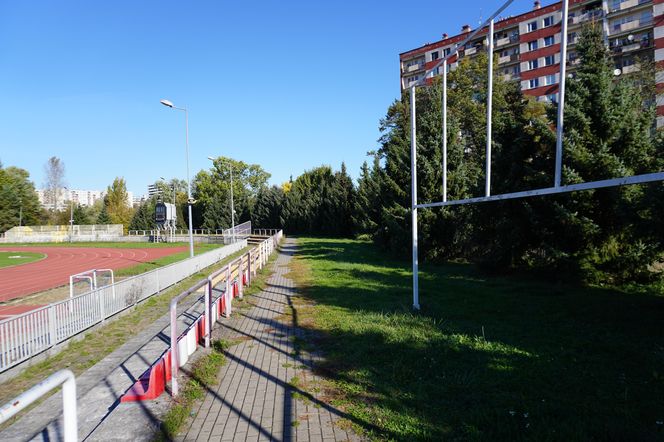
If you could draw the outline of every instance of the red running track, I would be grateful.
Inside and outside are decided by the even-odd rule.
[[[186,246],[180,247],[132,249],[92,248],[54,247],[0,247],[0,251],[27,251],[47,254],[46,258],[36,262],[0,269],[0,302],[42,291],[69,283],[69,276],[84,271],[97,268],[110,268],[114,270],[131,266],[187,250]]]

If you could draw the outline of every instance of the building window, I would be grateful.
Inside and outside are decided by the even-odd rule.
[[[540,79],[537,78],[529,80],[529,88],[531,89],[539,87],[539,80]]]
[[[528,50],[531,51],[538,49],[538,42],[537,40],[533,40],[535,41],[528,42]]]
[[[450,54],[451,50],[450,48],[445,48],[443,51],[443,56],[446,57]]]
[[[549,66],[554,64],[555,63],[555,59],[554,55],[549,55],[544,58],[544,66]]]
[[[549,16],[543,19],[543,27],[549,27],[553,25],[554,21],[554,17],[553,16]]]
[[[554,36],[549,36],[544,38],[544,46],[550,46],[554,44],[555,43]]]
[[[527,27],[528,31],[529,32],[530,32],[534,31],[538,29],[537,22],[538,21],[535,21],[528,23]]]
[[[528,63],[528,69],[530,70],[537,69],[538,67],[538,60],[536,59],[534,60],[530,60]]]
[[[431,58],[432,62],[433,60],[437,60],[439,57],[439,52],[437,51],[435,51],[431,53]]]
[[[546,96],[546,100],[551,103],[556,103],[557,101],[557,94],[551,94]]]
[[[550,74],[552,75],[547,75],[544,80],[544,84],[547,85],[552,85],[556,83],[556,78],[555,74]]]

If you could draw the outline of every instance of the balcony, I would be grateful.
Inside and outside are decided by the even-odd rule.
[[[630,22],[620,24],[618,23],[613,24],[610,34],[613,35],[620,33],[629,31],[635,29],[651,25],[653,21],[652,17],[648,17],[643,19],[630,21]]]
[[[510,38],[508,37],[504,37],[506,38],[503,38],[496,40],[495,45],[496,47],[500,47],[510,43]]]
[[[604,17],[604,11],[601,9],[595,9],[578,16],[568,18],[568,24],[578,24],[586,22],[592,20],[596,20],[600,19]]]
[[[634,64],[629,66],[625,66],[622,68],[622,72],[623,74],[627,74],[639,71],[640,70],[640,66],[638,64]]]
[[[409,73],[422,69],[424,64],[422,63],[419,63],[408,66],[405,71]]]
[[[636,6],[643,4],[649,3],[652,1],[650,0],[628,0],[620,3],[620,5],[616,8],[610,8],[610,13],[620,11]]]
[[[476,47],[466,48],[464,55],[465,54],[466,56],[475,54],[477,51]]]
[[[498,62],[499,64],[503,64],[508,62],[511,61],[511,56],[509,55],[498,58]]]

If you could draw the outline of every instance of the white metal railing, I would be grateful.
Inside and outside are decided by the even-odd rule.
[[[276,235],[283,230],[279,229],[254,229],[253,232],[254,235],[263,236],[272,236]]]
[[[195,336],[195,328],[202,316],[205,325],[204,329],[205,347],[211,345],[209,340],[212,324],[216,320],[217,303],[222,303],[226,317],[230,316],[232,309],[232,300],[236,287],[240,298],[242,297],[244,283],[249,284],[253,275],[267,263],[269,257],[283,237],[283,231],[275,229],[265,229],[273,232],[270,236],[244,254],[222,268],[214,272],[205,279],[199,281],[172,299],[169,308],[171,321],[170,326],[170,359],[171,389],[172,396],[177,396],[179,391],[177,377],[179,368],[187,362],[188,356],[194,352],[198,344],[196,340],[189,337]],[[201,316],[195,319],[192,324],[183,334],[179,336],[177,317],[177,306],[180,300],[197,293],[204,288],[205,309]],[[212,300],[213,287],[225,281],[224,293],[218,299]]]
[[[6,404],[0,407],[0,425],[6,421],[50,391],[62,385],[63,400],[64,436],[64,442],[76,442],[78,438],[77,411],[76,392],[76,381],[73,373],[69,370],[62,370],[53,374],[43,381],[39,383]]]
[[[244,239],[232,244],[111,284],[63,301],[58,302],[0,321],[0,373],[62,342],[96,324],[186,278],[230,255],[246,247],[247,243]]]

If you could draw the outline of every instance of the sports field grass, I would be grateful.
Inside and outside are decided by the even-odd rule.
[[[0,251],[0,268],[13,266],[33,262],[45,258],[45,254],[30,252],[6,252]]]
[[[188,243],[187,246],[187,250],[163,257],[122,269],[118,269],[115,273],[115,276],[124,277],[136,275],[189,258],[189,254]],[[221,244],[194,244],[194,254],[199,255],[222,246]],[[175,247],[182,246],[184,243],[171,243]]]
[[[424,266],[420,277],[422,312],[412,313],[410,262],[392,260],[368,242],[301,238],[290,274],[303,289],[304,296],[296,300],[293,320],[311,332],[313,343],[322,349],[327,360],[320,370],[327,379],[322,394],[335,408],[343,410],[354,427],[374,439],[407,441],[440,440],[640,440],[664,440],[664,295],[660,286],[629,291],[565,286],[518,277],[487,278],[465,265]]]

